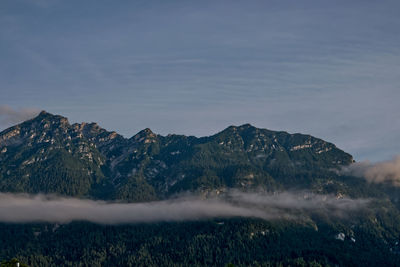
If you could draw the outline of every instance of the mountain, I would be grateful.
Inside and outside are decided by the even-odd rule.
[[[354,162],[352,156],[330,143],[312,136],[256,128],[249,124],[229,127],[215,135],[198,138],[193,136],[175,135],[161,136],[146,128],[130,138],[105,130],[95,123],[70,124],[67,118],[42,111],[37,117],[0,132],[0,192],[53,194],[70,197],[121,202],[142,202],[168,199],[180,193],[189,192],[211,198],[234,189],[243,192],[311,192],[332,199],[344,199],[343,205],[347,208],[352,199],[360,199],[369,206],[359,211],[348,211],[342,216],[334,216],[335,211],[328,208],[323,213],[298,211],[294,218],[267,220],[252,218],[218,218],[193,221],[102,225],[79,221],[62,224],[45,222],[17,223],[0,222],[0,260],[5,266],[20,261],[32,266],[400,266],[400,218],[399,189],[388,184],[380,185],[369,183],[364,179],[340,174],[339,169]],[[2,198],[2,211],[12,213]],[[313,205],[317,211],[321,201]],[[277,203],[284,207],[286,203]]]
[[[122,199],[132,201],[141,201],[159,199],[184,191],[200,191],[207,192],[229,188],[263,188],[270,191],[294,187],[307,188],[316,183],[315,177],[319,175],[324,178],[334,175],[332,170],[351,163],[352,157],[332,144],[309,135],[291,134],[255,128],[249,124],[238,126],[231,126],[221,132],[211,136],[198,138],[192,136],[176,135],[162,136],[154,133],[149,129],[145,129],[128,139],[114,132],[105,131],[95,123],[70,124],[66,118],[43,111],[35,118],[10,128],[0,133],[0,191],[38,193],[55,193],[63,195],[110,199]]]

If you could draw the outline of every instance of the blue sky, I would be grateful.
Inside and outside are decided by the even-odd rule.
[[[400,15],[400,1],[351,1],[305,0],[297,1],[123,1],[1,0],[0,5],[0,130],[14,124],[7,110],[28,114],[30,110],[45,110],[68,117],[70,122],[95,121],[108,130],[114,130],[128,137],[147,127],[160,134],[174,133],[200,136],[213,134],[231,125],[250,123],[261,128],[311,134],[332,142],[352,155],[358,160],[386,160],[400,153]]]

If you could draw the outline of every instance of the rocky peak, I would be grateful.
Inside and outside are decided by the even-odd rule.
[[[154,135],[154,134],[151,130],[150,128],[145,128],[145,129],[141,131],[141,132],[145,133],[149,135]]]
[[[63,117],[59,115],[54,115],[49,113],[45,111],[42,111],[34,118],[12,127],[7,129],[0,133],[0,142],[2,146],[9,145],[18,145],[24,142],[28,144],[34,144],[31,142],[54,142],[52,138],[48,136],[52,136],[55,134],[66,133],[70,126],[67,118]]]
[[[147,128],[134,135],[131,139],[137,142],[151,143],[156,141],[157,135],[154,133],[148,128]]]
[[[78,131],[82,132],[85,136],[89,135],[94,136],[105,131],[105,130],[100,127],[97,123],[86,123],[84,122],[80,124],[74,124],[73,127]]]
[[[224,133],[241,133],[245,131],[253,130],[257,130],[258,129],[250,124],[244,124],[239,126],[232,125],[226,128],[226,129],[219,133],[217,134]]]
[[[152,129],[147,128],[143,130],[136,134],[134,137],[136,140],[136,137],[156,137],[156,133],[155,135],[151,130]]]
[[[120,145],[124,143],[126,139],[122,136],[113,131],[110,132],[101,127],[97,123],[91,122],[93,123],[87,123],[84,122],[80,123],[76,123],[72,125],[73,131],[78,135],[85,138],[89,141],[94,143],[97,147],[101,148],[109,146],[115,147],[115,145]]]
[[[38,126],[38,124],[43,127],[45,128],[49,128],[51,126],[59,127],[60,126],[69,126],[69,123],[67,118],[59,115],[54,115],[45,111],[41,111],[38,115],[38,116],[34,118],[23,123],[25,127],[25,125],[29,125],[30,123],[34,124],[31,126]]]
[[[229,126],[229,127],[213,136],[214,138],[221,139],[242,139],[246,136],[251,135],[253,136],[259,133],[262,130],[255,127],[250,124],[242,124],[244,125],[236,126]]]
[[[37,115],[40,116],[45,116],[49,114],[49,113],[44,110],[43,110]]]
[[[248,123],[246,124],[244,124],[237,127],[236,128],[240,130],[252,129],[256,129],[255,127]]]

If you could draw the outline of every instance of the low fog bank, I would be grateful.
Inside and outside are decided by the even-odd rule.
[[[371,163],[368,161],[361,162],[352,164],[343,168],[340,174],[350,175],[365,178],[368,182],[377,183],[391,183],[395,186],[400,186],[400,155],[392,159],[392,160],[375,163]]]
[[[322,213],[329,216],[345,216],[349,213],[363,208],[368,204],[368,200],[343,198],[339,199],[331,195],[318,195],[305,192],[288,192],[271,194],[251,193],[246,193],[235,191],[230,191],[223,197],[217,197],[204,199],[198,196],[188,196],[180,197],[170,200],[141,203],[121,203],[98,201],[42,195],[36,195],[0,193],[0,222],[43,222],[64,223],[79,220],[103,224],[114,224],[148,222],[197,220],[221,217],[250,217],[268,220],[284,219],[295,219],[303,213]]]

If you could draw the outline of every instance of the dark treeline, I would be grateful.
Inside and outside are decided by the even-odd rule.
[[[0,256],[2,260],[15,258],[31,266],[224,266],[230,264],[237,266],[382,266],[400,266],[400,256],[397,252],[395,244],[387,244],[377,237],[375,232],[366,225],[347,228],[340,224],[322,224],[279,222],[272,223],[254,219],[231,219],[196,222],[140,224],[131,225],[109,226],[78,222],[63,225],[47,224],[0,224]],[[335,238],[341,228],[345,236],[343,241]]]

